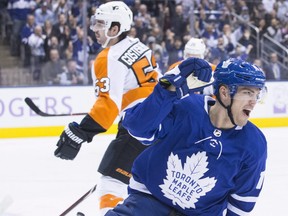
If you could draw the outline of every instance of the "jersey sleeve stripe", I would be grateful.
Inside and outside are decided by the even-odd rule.
[[[256,202],[258,198],[259,197],[254,197],[250,196],[246,197],[240,196],[236,194],[233,194],[230,196],[239,201],[248,202]]]
[[[229,203],[228,202],[227,209],[238,215],[244,216],[248,216],[249,214],[249,212],[247,212],[243,211]]]
[[[132,176],[129,183],[129,187],[132,189],[140,191],[147,194],[151,194],[151,192],[147,189],[145,185],[138,182],[132,177],[134,176]]]

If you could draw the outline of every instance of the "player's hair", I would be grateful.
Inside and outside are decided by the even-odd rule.
[[[119,37],[119,41],[120,41],[127,37],[127,36],[129,32],[130,31],[124,31],[126,32],[122,32],[118,37]],[[115,26],[118,26],[119,30],[120,28],[120,23],[118,22],[112,22],[111,25],[110,29],[111,28]]]

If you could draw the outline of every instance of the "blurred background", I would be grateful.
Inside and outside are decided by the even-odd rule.
[[[259,65],[265,72],[268,80],[288,80],[288,0],[168,0],[123,0],[132,9],[134,16],[133,26],[130,32],[130,37],[137,37],[154,51],[160,70],[164,73],[169,65],[183,58],[183,49],[186,42],[192,37],[203,38],[208,48],[206,54],[205,59],[212,63],[216,64],[220,61],[229,57],[241,58]],[[23,86],[66,85],[91,85],[90,67],[101,48],[96,42],[94,34],[89,28],[89,21],[98,6],[109,0],[0,0],[0,87]]]

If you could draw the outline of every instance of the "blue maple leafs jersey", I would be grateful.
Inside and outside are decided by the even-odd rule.
[[[252,211],[261,190],[263,181],[267,154],[267,144],[263,133],[249,121],[244,127],[237,126],[231,129],[225,129],[215,128],[210,121],[208,101],[213,99],[206,96],[193,94],[181,100],[176,100],[176,93],[163,90],[158,83],[151,95],[142,103],[126,111],[122,126],[127,128],[130,134],[140,140],[143,144],[150,145],[135,161],[132,170],[133,176],[130,181],[129,191],[139,191],[153,195],[159,200],[176,209],[186,215],[200,216],[245,215]]]

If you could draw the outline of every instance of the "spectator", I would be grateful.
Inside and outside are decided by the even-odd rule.
[[[168,61],[168,65],[170,65],[178,61],[183,60],[183,52],[184,46],[183,48],[183,43],[180,37],[173,37],[172,35],[171,39],[170,37],[166,43],[166,49],[168,53],[169,57]]]
[[[222,31],[223,33],[224,45],[227,46],[229,44],[233,46],[233,48],[235,48],[237,44],[237,42],[241,36],[242,35],[242,31],[240,34],[240,28],[237,28],[237,29],[233,31],[230,24],[225,24],[223,27]]]
[[[267,29],[266,20],[263,18],[262,17],[256,25],[258,27],[259,31],[260,38],[262,38],[262,36],[266,33]]]
[[[65,27],[67,23],[66,15],[64,14],[59,14],[58,17],[57,21],[52,27],[53,35],[55,35],[58,39],[59,41],[62,40],[63,35],[65,34]],[[64,35],[64,41],[66,37]]]
[[[34,13],[35,17],[35,21],[37,25],[41,25],[43,27],[46,20],[49,20],[53,25],[55,21],[53,12],[48,8],[48,4],[45,0],[41,5],[41,7],[36,9]]]
[[[45,53],[46,57],[45,58],[45,62],[49,60],[50,52],[51,49],[57,49],[59,53],[61,59],[64,57],[61,55],[62,53],[61,47],[60,47],[58,39],[56,36],[52,36],[52,37],[48,39],[47,43],[47,47],[45,47]]]
[[[85,54],[88,58],[89,52],[91,50],[91,46],[93,46],[93,42],[91,38],[89,36],[87,45],[86,50],[83,50],[83,35],[84,33],[82,28],[78,27],[72,31],[74,32],[73,35],[71,37],[73,38],[72,43],[73,41],[73,60],[74,58],[77,62],[77,71],[84,73],[83,68],[84,63],[88,63],[87,59],[87,57],[85,60]],[[87,53],[84,53],[85,52]]]
[[[242,45],[245,50],[244,51],[248,56],[249,60],[252,59],[254,59],[256,56],[256,45],[255,41],[251,36],[251,32],[249,28],[245,28],[247,29],[244,29],[243,36],[239,39],[238,43]]]
[[[9,27],[11,30],[12,25],[12,21],[8,11],[7,5],[8,5],[9,0],[3,0],[1,1],[0,2],[0,36],[1,42],[6,42],[4,43],[9,44],[8,35],[12,34],[10,33],[8,29]]]
[[[39,81],[40,76],[41,72],[41,65],[44,61],[45,56],[44,41],[46,37],[42,32],[42,27],[39,25],[37,25],[34,30],[34,33],[30,35],[30,36],[28,39],[28,45],[30,46],[31,52],[31,68],[33,75],[33,79],[37,81]]]
[[[49,20],[45,20],[44,25],[43,27],[42,25],[43,33],[44,34],[45,34],[47,38],[48,38],[52,37],[53,33],[53,25],[51,21]]]
[[[196,35],[200,37],[203,33],[205,30],[205,28],[207,24],[206,19],[207,21],[207,16],[205,10],[201,8],[199,11],[199,15],[195,18],[194,26]]]
[[[154,54],[156,51],[159,52],[162,56],[163,52],[163,49],[161,45],[156,42],[156,38],[153,36],[149,36],[147,40],[147,44],[146,42],[147,45],[152,51]]]
[[[229,56],[228,54],[231,48],[230,49],[229,44],[225,46],[223,37],[219,37],[218,40],[217,46],[210,49],[211,51],[210,62],[217,65],[216,62],[222,61],[228,58]],[[230,46],[232,46],[231,44]]]
[[[274,6],[277,11],[277,17],[281,22],[286,23],[288,22],[288,1],[286,0],[278,0],[274,5]]]
[[[35,19],[34,15],[30,14],[28,15],[27,16],[27,20],[26,25],[22,28],[21,33],[21,39],[23,50],[23,66],[25,67],[29,67],[31,64],[30,59],[31,61],[31,52],[30,47],[28,44],[28,39],[34,31],[35,25]]]
[[[217,25],[219,30],[224,29],[225,24],[226,25],[230,26],[230,30],[231,28],[232,23],[233,25],[233,15],[229,13],[228,8],[225,6],[224,6],[217,12],[220,12],[219,18],[217,20],[218,25],[217,23]]]
[[[171,29],[172,25],[170,8],[168,6],[164,6],[163,9],[164,10],[163,13],[162,21],[163,25],[161,25],[163,28],[163,32],[166,32],[167,29]]]
[[[156,41],[157,43],[161,43],[163,40],[163,32],[159,25],[157,21],[157,18],[156,20],[153,16],[153,18],[151,18],[151,26],[150,35],[155,37],[156,39]]]
[[[136,38],[137,36],[137,31],[135,27],[131,27],[130,31],[129,32],[129,36],[133,38]]]
[[[214,25],[210,23],[206,25],[204,32],[203,32],[201,37],[206,39],[206,42],[208,49],[213,48],[211,47],[216,47],[218,42],[217,40],[219,36],[217,31],[216,30]]]
[[[253,60],[253,64],[257,66],[261,69],[262,69],[262,70],[265,74],[267,80],[267,77],[266,72],[263,67],[263,63],[261,59],[262,58],[257,58]]]
[[[53,25],[52,30],[52,35],[57,37],[57,38],[59,42],[60,54],[61,58],[63,57],[63,53],[66,48],[67,48],[69,40],[70,40],[70,34],[71,32],[67,22],[67,19],[65,14],[59,14],[58,17],[58,21],[57,23]]]
[[[63,59],[68,60],[73,58],[73,44],[71,40],[69,40],[68,43],[68,45],[66,49],[64,50]]]
[[[49,46],[51,46],[51,39],[54,35],[55,38],[55,35],[53,33],[53,25],[50,20],[46,20],[44,23],[43,32],[46,36],[44,43],[45,52],[46,56],[45,61],[49,59]],[[58,40],[57,43],[58,45]]]
[[[75,0],[73,5],[72,6],[71,10],[71,14],[75,19],[78,26],[81,27],[83,23],[83,0]]]
[[[12,32],[10,36],[10,52],[12,56],[20,56],[20,43],[21,45],[20,34],[21,30],[24,26],[26,24],[27,16],[28,14],[32,13],[36,5],[35,1],[31,0],[21,1],[23,0],[9,0],[7,8],[11,19],[12,21]]]
[[[65,17],[67,17],[69,12],[69,7],[66,0],[59,0],[52,3],[52,10],[55,16],[54,19],[58,19],[56,18],[59,17],[60,14],[64,14]]]
[[[68,58],[64,56],[66,56],[65,51],[69,46],[69,44],[71,40],[71,31],[68,25],[65,25],[64,28],[64,32],[61,36],[59,43],[61,51],[60,56],[63,56],[63,58]]]
[[[147,40],[147,45],[152,51],[155,57],[156,63],[157,63],[159,68],[159,72],[162,73],[166,72],[167,64],[167,63],[166,59],[168,54],[167,53],[166,48],[161,46],[161,45],[157,43],[156,38],[153,36],[149,36]]]
[[[273,11],[274,5],[274,4],[276,0],[262,0],[263,5],[265,9],[268,13],[271,13]]]
[[[151,16],[148,12],[147,10],[147,6],[145,4],[141,4],[138,11],[134,17],[135,20],[139,20],[139,18],[142,22],[143,27],[145,28],[149,28],[150,26]]]
[[[182,5],[177,5],[175,9],[175,16],[174,14],[171,18],[171,29],[175,34],[176,35],[181,38],[184,36],[187,31],[187,27],[188,23],[187,19],[184,18],[183,8]]]
[[[244,6],[242,6],[240,15],[241,17],[244,21],[244,23],[249,23],[250,21],[250,17],[248,8],[245,4]]]
[[[283,44],[287,49],[288,45],[287,47],[288,32],[288,22],[284,24],[281,29],[282,37],[281,44]],[[287,15],[288,17],[288,14]]]
[[[50,85],[60,84],[60,77],[62,73],[65,69],[65,63],[64,61],[60,59],[59,52],[57,49],[51,49],[49,54],[50,60],[43,65],[41,76],[41,80],[43,84]]]
[[[194,10],[195,6],[196,3],[197,5],[196,1],[190,0],[181,0],[182,7],[183,9],[183,13],[184,17],[183,18],[188,20],[192,14]]]
[[[250,50],[251,52],[252,46],[253,45],[248,45],[248,48],[247,49],[241,45],[239,44],[238,44],[235,49],[234,53],[229,55],[232,58],[238,59],[246,61],[248,58]]]
[[[266,73],[266,79],[269,80],[278,80],[276,81],[287,79],[287,72],[278,61],[278,58],[277,53],[271,53],[270,56],[270,61],[265,67],[264,65],[264,69]]]
[[[271,21],[271,25],[267,27],[267,32],[268,36],[269,36],[273,39],[280,43],[281,43],[282,37],[282,36],[279,20],[277,18],[273,18]]]
[[[83,73],[77,71],[77,63],[75,60],[71,59],[67,61],[67,66],[64,71],[60,74],[60,82],[59,80],[60,85],[78,85],[83,84],[84,78],[84,77]]]
[[[261,2],[259,3],[258,3],[254,5],[252,14],[251,21],[255,24],[261,20],[261,19],[265,19],[265,16],[267,12],[266,11],[263,3]]]
[[[146,41],[148,29],[144,24],[142,19],[138,17],[135,17],[134,22],[134,26],[136,30],[137,34],[136,37],[140,39],[141,43],[142,42]]]
[[[282,41],[282,45],[287,48],[288,46],[288,34],[286,34],[283,39]]]

